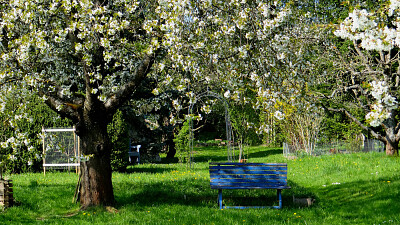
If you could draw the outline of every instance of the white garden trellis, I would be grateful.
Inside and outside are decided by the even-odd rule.
[[[228,104],[225,98],[218,94],[214,92],[208,90],[196,96],[190,105],[188,110],[189,116],[190,114],[189,121],[189,127],[190,125],[189,134],[189,150],[190,152],[189,161],[191,165],[193,155],[194,141],[193,117],[190,115],[193,115],[193,107],[197,102],[199,100],[204,97],[213,97],[223,102],[225,109],[226,134],[227,144],[227,158],[228,162],[233,162],[235,157],[234,153],[232,129],[228,108]]]
[[[47,167],[56,168],[68,168],[75,167],[76,172],[78,172],[80,164],[80,159],[79,138],[75,132],[76,130],[74,126],[73,128],[42,128],[43,159],[43,169],[44,175]]]

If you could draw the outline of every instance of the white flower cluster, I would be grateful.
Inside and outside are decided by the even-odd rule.
[[[395,97],[391,96],[389,92],[388,91],[389,87],[387,85],[385,81],[372,81],[371,84],[372,87],[371,94],[376,100],[377,102],[376,103],[372,105],[372,110],[366,116],[367,121],[371,124],[369,125],[376,127],[380,125],[385,120],[391,117],[391,111],[398,108],[398,104]]]
[[[265,18],[263,21],[264,29],[264,31],[268,30],[273,29],[280,26],[288,17],[291,13],[291,11],[289,7],[285,8],[284,9],[278,12],[272,8],[278,8],[277,6],[277,2],[274,2],[274,3],[271,8],[271,5],[264,3],[259,3],[258,9]]]
[[[344,21],[340,24],[340,28],[333,33],[337,36],[345,39],[356,40],[361,40],[361,47],[368,50],[388,51],[394,47],[400,45],[400,26],[398,26],[399,21],[396,19],[393,24],[396,28],[390,28],[387,26],[382,26],[382,21],[380,21],[380,17],[372,13],[368,12],[364,9],[360,10],[355,8]],[[400,1],[391,1],[389,8],[389,14],[393,14],[398,11],[400,5]]]
[[[206,114],[207,114],[211,113],[211,109],[210,105],[202,105],[201,110],[202,111]]]
[[[398,0],[392,0],[390,1],[389,10],[389,14],[387,15],[392,16],[396,10],[400,9],[400,1]]]
[[[182,110],[182,108],[183,108],[178,99],[176,99],[172,101],[172,104],[175,110],[178,111]]]
[[[157,115],[150,115],[145,118],[145,120],[146,124],[149,129],[154,130],[158,129],[160,126],[158,122],[159,116]]]
[[[283,120],[285,118],[285,114],[278,110],[276,112],[275,110],[274,117],[279,120]]]
[[[263,123],[257,128],[256,129],[256,133],[258,134],[269,133],[271,129],[270,126],[270,125]]]

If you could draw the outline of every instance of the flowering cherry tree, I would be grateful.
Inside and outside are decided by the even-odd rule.
[[[81,139],[83,158],[88,159],[82,161],[81,200],[82,208],[94,205],[112,205],[114,201],[110,162],[111,146],[107,131],[107,125],[112,119],[114,112],[124,103],[131,98],[149,72],[158,53],[156,48],[151,53],[148,49],[157,38],[156,33],[147,34],[142,27],[145,20],[152,15],[155,2],[149,1],[143,2],[127,0],[108,1],[44,0],[22,1],[2,1],[0,22],[1,38],[0,53],[2,59],[0,63],[0,82],[4,89],[18,84],[21,95],[39,94],[45,103],[62,116],[70,118],[73,122]],[[9,139],[5,144],[12,143]],[[28,146],[30,141],[24,141]]]
[[[339,57],[339,61],[336,61],[336,66],[343,72],[337,75],[338,88],[333,91],[331,97],[343,96],[343,94],[349,93],[353,96],[355,105],[366,112],[365,120],[373,127],[365,126],[345,108],[331,109],[344,112],[364,129],[369,131],[373,136],[386,144],[386,153],[389,155],[398,155],[398,144],[400,140],[400,133],[398,115],[398,100],[399,94],[398,90],[400,74],[399,60],[400,32],[400,1],[392,0],[391,1],[381,5],[374,11],[368,11],[364,9],[354,9],[334,33],[338,37],[352,42],[352,49],[348,55]],[[383,130],[383,133],[379,132],[379,128]]]
[[[22,95],[39,94],[45,103],[60,115],[72,119],[82,143],[83,160],[82,165],[81,206],[86,207],[93,205],[112,205],[114,201],[110,163],[111,143],[107,134],[107,126],[116,110],[134,96],[141,87],[146,77],[152,78],[159,85],[152,91],[156,97],[172,87],[186,96],[171,100],[175,110],[181,110],[184,99],[195,101],[195,92],[210,86],[231,100],[251,104],[257,109],[274,114],[277,119],[284,119],[284,110],[279,107],[279,102],[295,103],[306,83],[305,75],[310,68],[303,61],[311,54],[300,40],[305,30],[291,23],[291,19],[295,17],[292,2],[269,1],[157,0],[152,1],[126,0],[105,1],[101,0],[12,0],[1,3],[0,8],[0,57],[0,82],[3,89],[18,84]],[[254,102],[250,102],[243,93],[251,87],[257,95]],[[267,131],[269,127],[261,125],[261,131]]]
[[[309,48],[314,42],[309,40],[312,29],[304,29],[305,25],[297,22],[302,18],[306,19],[307,15],[300,15],[295,9],[295,4],[289,1],[285,4],[279,1],[240,1],[236,0],[228,1],[174,1],[163,0],[156,10],[161,18],[165,18],[165,23],[160,24],[148,20],[146,28],[147,32],[153,32],[158,29],[165,32],[165,37],[160,45],[168,47],[167,57],[155,66],[160,86],[155,89],[153,93],[161,93],[173,83],[178,90],[185,94],[188,101],[195,101],[195,92],[200,93],[211,87],[216,92],[223,96],[234,104],[247,104],[268,115],[272,113],[279,120],[285,117],[284,109],[280,103],[296,104],[295,100],[301,96],[301,91],[308,81],[308,72],[313,65],[307,65],[307,60],[312,54]],[[183,109],[184,99],[174,99],[175,110]],[[268,124],[262,124],[256,127],[258,133],[270,131]],[[246,93],[250,89],[254,91],[255,98],[249,98]],[[209,109],[206,104],[203,109]]]

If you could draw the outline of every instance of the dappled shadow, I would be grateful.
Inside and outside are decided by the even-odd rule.
[[[210,188],[209,182],[205,181],[199,181],[194,179],[190,181],[178,181],[180,180],[173,181],[155,182],[151,184],[142,183],[133,181],[132,183],[125,182],[116,184],[114,185],[122,190],[131,190],[127,192],[116,192],[117,207],[123,206],[128,207],[131,205],[137,207],[157,206],[166,205],[199,205],[204,206],[216,201],[216,195],[213,194]]]
[[[283,154],[283,150],[281,149],[269,149],[267,150],[254,152],[249,154],[249,158],[264,158],[272,155],[276,155]]]
[[[77,183],[55,184],[39,184],[34,181],[27,185],[22,185],[14,186],[13,190],[14,196],[14,207],[21,207],[27,210],[37,210],[38,207],[40,207],[40,204],[45,205],[45,207],[49,207],[52,205],[59,207],[64,204],[60,204],[63,200],[61,199],[68,199],[68,202],[72,202],[74,195]],[[23,192],[20,190],[24,190]]]
[[[162,181],[151,183],[144,183],[140,181],[125,182],[115,183],[116,189],[122,191],[115,191],[116,196],[117,207],[134,207],[145,208],[151,206],[176,205],[196,206],[203,207],[218,208],[217,200],[218,190],[211,189],[209,179],[185,178],[187,179],[177,180]],[[263,206],[278,205],[276,189],[254,189],[250,190],[223,190],[223,196],[224,204],[230,206],[236,205],[257,206]],[[309,196],[315,198],[315,195],[308,190],[290,181],[291,189],[282,190],[283,208],[298,208],[298,205],[293,204],[293,192],[297,196]]]
[[[398,218],[398,213],[400,209],[400,205],[398,203],[398,199],[400,199],[400,176],[383,178],[375,180],[362,180],[351,182],[331,184],[321,188],[319,191],[319,195],[324,199],[321,205],[329,210],[330,209],[336,213],[343,215],[349,219],[354,219],[363,215],[360,213],[372,213],[376,215],[385,215],[385,217],[394,218]]]

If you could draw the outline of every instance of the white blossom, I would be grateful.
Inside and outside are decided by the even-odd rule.
[[[230,90],[227,90],[224,94],[225,99],[226,98],[229,98],[230,96]]]
[[[275,110],[274,117],[279,120],[280,120],[284,119],[284,115],[285,117],[284,113],[280,112],[282,111],[277,110],[276,112]]]

